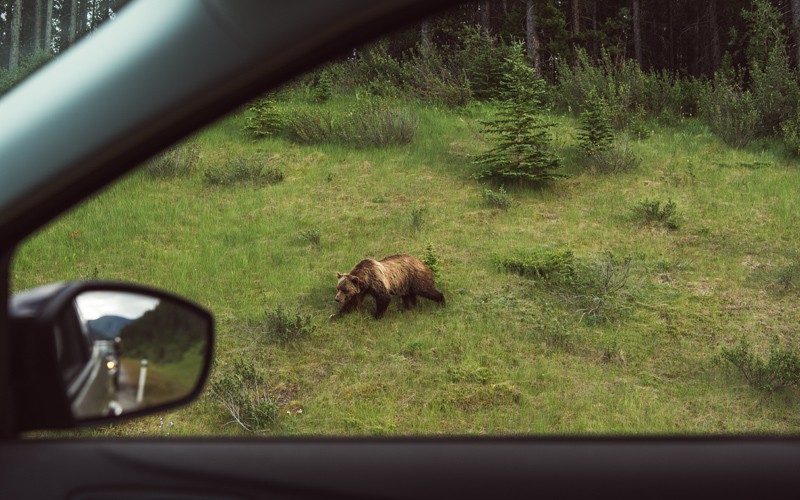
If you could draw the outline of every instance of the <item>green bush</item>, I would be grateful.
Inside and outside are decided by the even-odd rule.
[[[727,144],[736,148],[741,148],[746,146],[757,137],[760,126],[761,118],[754,98],[750,90],[742,90],[740,86],[728,76],[718,72],[711,83],[705,87],[700,99],[700,114],[715,134]]]
[[[10,71],[4,68],[0,68],[0,95],[4,94],[19,82],[31,74],[37,69],[47,63],[54,56],[46,51],[38,51],[26,57],[21,58],[19,65],[14,70]]]
[[[301,231],[300,235],[314,247],[319,247],[321,243],[321,232],[320,228],[316,227],[307,230]]]
[[[587,263],[579,262],[573,276],[561,293],[567,303],[571,303],[581,315],[581,319],[595,324],[605,322],[623,309],[627,296],[626,292],[627,282],[631,272],[631,261],[629,257],[620,258],[607,251],[602,257],[591,260]]]
[[[558,82],[555,102],[561,109],[581,111],[586,110],[592,93],[607,103],[610,120],[615,129],[623,129],[635,126],[644,118],[662,116],[666,114],[676,116],[691,114],[696,107],[697,97],[697,84],[691,80],[677,80],[664,71],[660,72],[644,72],[634,60],[614,56],[604,48],[598,61],[592,61],[584,49],[577,46],[573,65],[569,64],[567,60],[560,60],[557,66]]]
[[[796,156],[800,156],[800,110],[793,116],[788,118],[782,123],[780,128],[782,137],[785,145],[790,152]]]
[[[497,263],[501,269],[532,279],[543,285],[545,290],[557,297],[560,303],[568,305],[580,315],[580,319],[594,323],[600,323],[608,320],[616,315],[623,309],[627,296],[626,289],[631,270],[631,258],[619,258],[607,251],[601,258],[589,259],[577,259],[571,250],[563,249],[535,249],[517,253],[510,257],[496,258]]]
[[[269,395],[262,377],[257,371],[252,360],[246,360],[242,357],[235,359],[229,366],[218,366],[209,386],[209,393],[212,399],[219,403],[232,418],[231,422],[240,426],[248,432],[252,432],[275,429],[280,423],[280,413],[278,404]]]
[[[734,347],[722,347],[720,358],[729,362],[737,368],[751,386],[759,390],[772,392],[785,387],[796,385],[800,380],[800,357],[795,349],[783,348],[776,345],[771,348],[766,359],[755,354],[751,349],[751,345],[746,338],[742,337]]]
[[[293,343],[299,340],[310,337],[315,328],[312,322],[312,316],[309,314],[304,314],[299,311],[291,312],[281,304],[267,311],[265,324],[267,339],[271,341],[285,346]]]
[[[525,277],[552,283],[559,283],[574,277],[576,263],[573,252],[567,249],[533,249],[519,252],[516,255],[495,259],[501,269]]]
[[[284,179],[284,175],[282,170],[278,167],[266,165],[272,160],[269,156],[265,161],[253,156],[235,156],[230,159],[230,163],[223,167],[211,168],[204,172],[204,182],[209,185],[226,186],[238,184],[264,185],[281,183]]]
[[[359,102],[350,112],[342,123],[340,131],[339,141],[357,147],[367,148],[409,144],[413,140],[418,124],[418,119],[414,114],[407,110],[391,108],[388,104],[380,100],[364,99]]]
[[[792,69],[786,50],[787,43],[785,29],[780,11],[768,0],[753,0],[750,8],[742,11],[742,16],[747,26],[747,37],[748,41],[746,49],[749,83],[754,105],[758,113],[759,121],[756,133],[760,136],[767,136],[777,132],[782,122],[797,112],[800,99],[800,85],[797,71]]]
[[[670,199],[664,204],[659,200],[652,200],[646,199],[631,207],[633,219],[645,224],[660,224],[670,229],[677,229],[678,225],[677,216],[677,204]]]
[[[333,117],[330,111],[321,109],[313,109],[309,110],[294,110],[286,116],[285,129],[292,141],[304,144],[319,144],[336,142],[336,130]]]
[[[189,140],[166,150],[146,163],[144,167],[145,172],[151,177],[156,178],[174,178],[186,176],[191,173],[199,159],[199,146],[195,140]]]
[[[408,144],[413,140],[418,124],[418,118],[409,111],[402,109],[394,109],[381,100],[372,98],[363,98],[345,113],[334,115],[329,110],[318,109],[293,111],[287,119],[286,128],[290,138],[296,142],[307,144],[320,144],[329,143],[342,144],[358,148],[366,148]]]
[[[513,202],[512,197],[507,192],[503,186],[501,185],[496,191],[489,188],[485,187],[483,191],[483,197],[484,201],[488,206],[502,210],[507,210],[512,206]]]
[[[415,205],[412,209],[410,215],[410,223],[412,228],[416,231],[420,230],[424,222],[427,212],[427,207],[423,206],[417,206]]]
[[[631,147],[627,136],[623,135],[615,140],[608,149],[596,153],[589,157],[591,170],[596,173],[605,174],[610,174],[626,172],[636,169],[640,163],[640,158],[636,155]]]
[[[463,106],[469,103],[472,98],[471,84],[464,69],[457,64],[456,59],[449,54],[444,54],[434,46],[427,48],[418,46],[403,63],[408,72],[403,87],[415,98],[422,101],[451,108]]]

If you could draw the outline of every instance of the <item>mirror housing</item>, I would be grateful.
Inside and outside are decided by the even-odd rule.
[[[117,418],[139,416],[183,405],[193,400],[200,394],[210,369],[213,347],[213,316],[204,308],[169,293],[136,285],[112,282],[79,282],[50,284],[14,294],[10,300],[12,376],[15,410],[15,427],[18,432],[39,429],[61,429],[106,422]]]

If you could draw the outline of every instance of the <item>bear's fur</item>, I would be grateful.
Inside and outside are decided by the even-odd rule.
[[[417,304],[416,295],[422,296],[443,305],[445,301],[444,295],[436,289],[433,274],[420,259],[406,254],[387,256],[379,261],[371,259],[362,260],[348,274],[336,273],[338,279],[335,300],[341,304],[341,309],[331,317],[337,317],[360,308],[366,295],[370,295],[375,299],[376,305],[374,316],[377,320],[382,317],[388,307],[392,296],[401,296],[406,310],[413,307]]]

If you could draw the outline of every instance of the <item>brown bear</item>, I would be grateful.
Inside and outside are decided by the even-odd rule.
[[[348,274],[336,273],[338,280],[335,299],[341,306],[340,310],[330,318],[343,315],[361,307],[364,297],[369,294],[375,299],[376,305],[374,316],[377,320],[382,317],[388,307],[392,296],[401,295],[405,309],[410,309],[417,304],[416,296],[419,295],[444,305],[445,301],[444,295],[436,289],[433,274],[420,259],[405,253],[386,257],[379,261],[371,259],[362,260]]]

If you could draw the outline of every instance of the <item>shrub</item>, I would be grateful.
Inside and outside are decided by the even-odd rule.
[[[331,73],[324,68],[320,73],[318,78],[314,87],[314,96],[315,100],[322,103],[329,101],[333,94],[333,79]]]
[[[561,164],[560,158],[552,152],[551,143],[552,139],[549,130],[554,125],[544,115],[545,82],[525,63],[521,45],[515,44],[514,56],[506,60],[510,68],[503,78],[499,115],[495,120],[484,122],[484,132],[492,136],[495,146],[485,153],[474,157],[474,161],[481,169],[472,176],[477,179],[488,178],[513,179],[536,183],[565,177],[554,172]]]
[[[645,199],[632,208],[633,218],[645,224],[661,224],[670,229],[677,229],[678,225],[677,218],[677,206],[675,202],[670,199],[662,205],[661,201]]]
[[[750,88],[759,119],[757,134],[761,136],[770,135],[777,131],[783,121],[797,112],[800,98],[800,89],[797,72],[791,68],[786,49],[786,34],[779,10],[767,0],[754,0],[750,9],[743,10],[741,14],[747,26],[748,43],[746,49]]]
[[[26,77],[48,62],[53,56],[49,51],[43,50],[39,50],[26,57],[22,57],[16,69],[12,70],[8,70],[4,68],[0,68],[0,95],[5,93]]]
[[[364,98],[346,113],[334,116],[330,111],[317,109],[296,111],[287,118],[286,128],[290,138],[296,142],[307,144],[337,143],[360,148],[380,147],[407,144],[412,141],[418,125],[418,118],[409,111],[401,109],[393,109],[384,102],[373,98]]]
[[[554,311],[547,311],[545,315],[541,318],[536,320],[536,323],[531,331],[531,335],[533,339],[542,342],[549,352],[560,352],[575,353],[582,342],[582,335],[570,327],[570,324],[557,318]]]
[[[536,279],[551,283],[562,282],[566,280],[571,280],[575,272],[575,260],[573,252],[567,249],[534,249],[520,252],[516,255],[497,259],[497,263],[503,270],[517,274],[524,277]]]
[[[571,66],[566,60],[560,60],[557,67],[558,79],[556,97],[556,104],[563,109],[572,109],[585,110],[593,92],[608,104],[609,116],[614,128],[622,129],[634,126],[645,117],[654,117],[667,113],[676,115],[689,114],[696,106],[696,86],[692,80],[675,80],[666,71],[644,73],[635,61],[621,57],[614,58],[605,48],[601,50],[600,58],[595,62],[590,59],[585,49],[577,47],[574,62]]]
[[[312,110],[295,110],[287,116],[285,123],[285,127],[290,139],[296,142],[304,144],[319,144],[331,142],[335,142],[335,130],[333,117],[329,111],[318,109]]]
[[[401,61],[389,54],[388,40],[381,40],[358,52],[355,68],[359,75],[357,79],[359,86],[366,87],[370,94],[378,97],[393,98],[399,97],[407,74]]]
[[[266,165],[272,159],[268,156],[266,160],[260,160],[256,157],[242,156],[234,156],[228,165],[224,167],[212,168],[204,172],[204,182],[211,185],[227,186],[235,184],[246,184],[259,185],[276,184],[282,182],[284,179],[283,171],[277,167]]]
[[[300,232],[301,236],[313,246],[315,247],[319,247],[321,243],[321,230],[317,227],[306,230]]]
[[[209,394],[215,400],[228,412],[233,419],[231,423],[236,423],[248,432],[272,429],[278,427],[280,413],[278,405],[268,394],[262,377],[256,370],[252,360],[237,358],[228,366],[218,367],[209,387]]]
[[[289,345],[301,339],[310,337],[315,328],[312,322],[312,316],[309,314],[304,314],[299,311],[291,312],[281,304],[267,311],[265,325],[267,338],[271,341],[283,345]]]
[[[494,191],[486,186],[483,191],[483,198],[485,203],[491,207],[500,209],[501,210],[508,210],[512,205],[513,201],[510,195],[506,192],[505,187],[501,186],[495,191]]]
[[[624,135],[612,142],[608,149],[596,153],[589,157],[591,163],[590,167],[594,172],[604,174],[618,173],[630,171],[636,169],[640,163],[640,159],[635,155],[626,136]]]
[[[777,270],[773,282],[775,287],[777,287],[778,291],[783,293],[800,291],[800,260],[795,257],[791,262]]]
[[[372,99],[363,99],[348,114],[347,119],[343,120],[338,141],[357,147],[381,147],[407,144],[412,141],[418,125],[418,118],[409,111],[400,109],[392,109],[383,101]]]
[[[793,155],[800,156],[800,110],[795,115],[785,120],[781,125],[781,133],[784,143],[787,148]]]
[[[700,99],[700,114],[715,134],[727,144],[736,148],[746,147],[757,135],[759,129],[760,117],[756,104],[750,91],[744,90],[728,76],[718,72],[711,83],[705,87]]]
[[[587,264],[579,263],[573,276],[563,294],[568,302],[572,303],[581,315],[581,319],[596,323],[600,323],[607,320],[622,308],[625,297],[624,293],[631,270],[631,261],[629,257],[620,258],[607,251],[603,257],[592,261]]]
[[[414,206],[411,211],[410,215],[411,219],[410,223],[412,228],[416,231],[420,230],[424,222],[425,217],[427,213],[427,207],[423,206]]]
[[[428,240],[426,244],[426,248],[425,253],[422,259],[423,263],[430,269],[433,274],[435,280],[439,280],[441,278],[442,274],[441,260],[433,245],[432,241]]]
[[[734,347],[722,347],[720,358],[734,365],[745,378],[749,385],[759,390],[772,392],[784,387],[795,385],[800,381],[800,357],[794,349],[783,348],[776,345],[771,348],[766,359],[753,353],[749,341],[743,337]]]
[[[622,309],[626,295],[625,291],[631,270],[631,258],[619,258],[608,252],[600,258],[587,261],[576,259],[572,251],[565,249],[536,249],[518,253],[514,256],[497,259],[499,266],[506,271],[515,273],[542,283],[547,291],[558,297],[559,302],[568,304],[580,314],[581,319],[597,323],[605,321]]]
[[[259,138],[275,135],[280,132],[283,126],[283,119],[280,113],[276,109],[276,103],[271,97],[263,97],[256,100],[249,105],[247,109],[247,114],[244,127],[247,132],[254,137]]]
[[[404,63],[409,75],[404,82],[404,86],[416,99],[451,108],[467,105],[472,97],[471,85],[464,69],[460,67],[450,55],[444,55],[434,46],[427,48],[419,45],[410,55]]]
[[[190,174],[199,159],[199,148],[195,140],[189,140],[166,150],[146,163],[144,167],[145,172],[151,177],[156,178],[173,178],[182,177]]]

